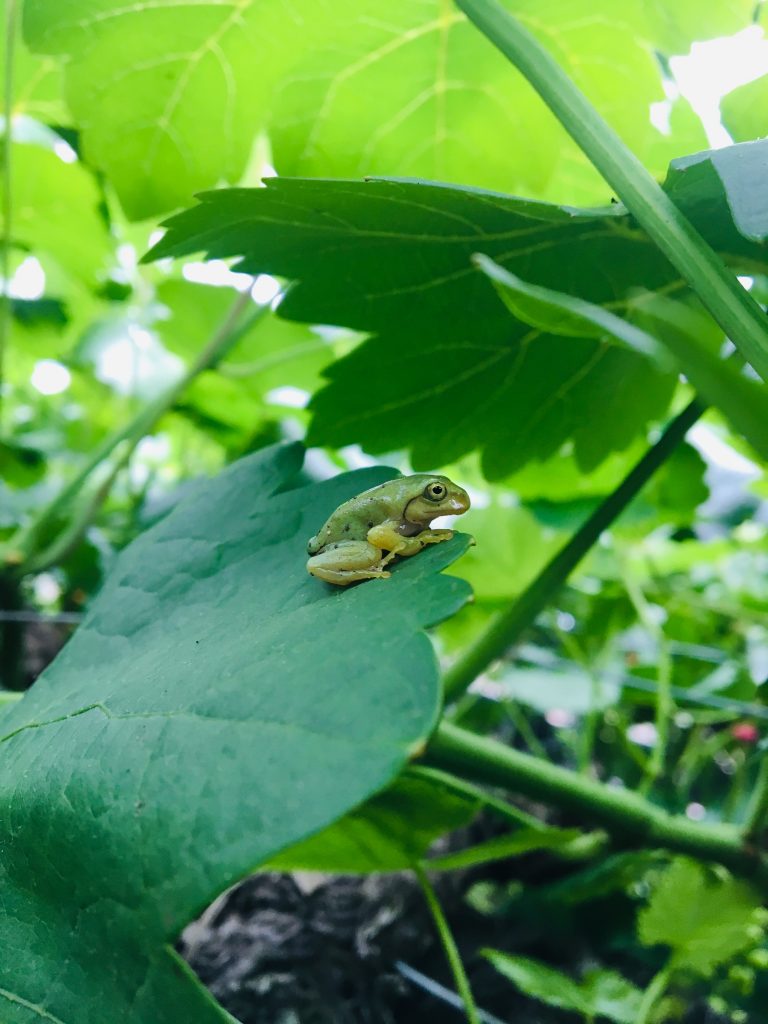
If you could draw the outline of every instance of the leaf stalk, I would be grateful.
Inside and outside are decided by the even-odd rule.
[[[496,0],[455,0],[457,5],[475,25],[521,72],[661,251],[691,287],[716,321],[762,378],[768,381],[768,332],[762,310],[618,135],[604,120],[588,99],[536,37]]]

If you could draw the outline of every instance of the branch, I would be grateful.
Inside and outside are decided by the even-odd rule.
[[[526,78],[657,246],[688,283],[719,325],[763,379],[768,381],[768,334],[762,310],[663,190],[538,40],[496,0],[456,0],[456,4]]]
[[[249,331],[269,310],[269,306],[260,306],[241,322],[242,314],[251,301],[249,290],[237,297],[225,319],[190,368],[157,398],[144,407],[125,427],[106,437],[77,475],[28,526],[18,531],[5,545],[2,559],[19,574],[29,572],[36,563],[40,554],[38,547],[42,537],[80,494],[93,472],[107,460],[119,446],[125,444],[127,448],[120,457],[121,464],[126,460],[144,436],[151,432],[158,421],[175,403],[191,382],[203,371],[211,367]],[[92,519],[107,494],[103,489],[98,502],[86,502],[84,517],[67,529],[67,533],[82,533]]]
[[[497,616],[475,642],[446,673],[444,681],[445,700],[453,700],[466,690],[474,679],[513,645],[562,586],[569,575],[599,538],[602,532],[608,528],[680,443],[689,429],[703,413],[705,407],[695,399],[667,426],[659,440],[650,448],[613,492],[604,500],[568,542],[550,561],[536,578],[509,608]]]
[[[722,864],[737,874],[751,878],[763,888],[768,888],[768,860],[753,847],[744,844],[739,829],[732,825],[695,823],[682,816],[670,814],[634,792],[608,786],[543,760],[510,748],[495,740],[480,736],[443,721],[434,734],[424,756],[424,764],[486,784],[504,788],[573,813],[603,827],[620,846],[639,848],[662,848]]]

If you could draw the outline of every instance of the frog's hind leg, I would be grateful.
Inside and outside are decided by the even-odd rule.
[[[388,578],[391,574],[381,568],[382,550],[365,541],[345,541],[329,545],[321,552],[309,558],[306,568],[310,574],[329,583],[341,586],[345,586],[363,579],[380,578]]]

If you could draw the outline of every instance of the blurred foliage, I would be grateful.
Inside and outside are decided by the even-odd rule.
[[[313,3],[120,4],[112,0],[26,0],[15,46],[10,153],[10,221],[2,220],[11,301],[3,304],[5,335],[0,421],[0,545],[31,526],[101,450],[191,369],[236,311],[270,306],[170,403],[132,447],[117,445],[83,482],[72,509],[98,498],[72,543],[42,572],[0,574],[0,670],[7,689],[31,683],[37,638],[19,616],[44,617],[58,645],[98,591],[117,551],[171,509],[199,478],[277,440],[316,437],[303,472],[315,480],[380,461],[407,473],[413,465],[443,471],[469,488],[474,506],[462,522],[478,542],[453,570],[473,585],[476,602],[433,632],[438,655],[447,665],[532,581],[578,526],[616,486],[691,393],[690,381],[617,348],[592,367],[593,340],[550,339],[546,348],[519,343],[528,328],[512,318],[479,272],[465,291],[452,277],[477,249],[477,224],[520,230],[544,216],[549,249],[529,256],[500,237],[498,260],[525,259],[552,288],[609,304],[637,289],[673,288],[668,266],[610,203],[612,196],[528,86],[441,0]],[[455,710],[459,722],[616,785],[642,789],[659,805],[695,819],[739,824],[747,812],[768,727],[768,479],[764,464],[722,413],[710,410],[588,557],[518,648],[479,680]],[[631,1020],[638,991],[674,962],[656,1020],[762,1022],[768,993],[768,948],[751,891],[731,878],[685,860],[599,847],[581,860],[572,844],[572,820],[554,837],[505,836],[506,878],[490,867],[469,893],[476,911],[514,936],[496,965],[523,992],[591,1019]],[[540,3],[509,1],[659,178],[673,159],[706,147],[705,131],[671,78],[669,59],[699,40],[737,32],[752,22],[754,0],[726,3],[556,0],[542,20]],[[161,218],[193,202],[194,192],[224,183],[253,186],[276,169],[281,176],[403,175],[524,194],[476,201],[463,189],[440,192],[440,215],[413,206],[416,185],[386,183],[307,187],[279,180],[256,199],[277,196],[268,261],[235,274],[225,260],[174,260],[139,263],[160,237]],[[677,161],[666,183],[739,272],[754,274],[753,295],[766,304],[764,149],[751,166],[727,154]],[[389,869],[421,854],[432,836],[465,820],[468,803],[454,794],[423,809],[424,793],[417,785],[384,793],[351,816],[361,845],[388,840],[364,856],[330,826],[283,862]],[[736,142],[768,133],[768,88],[764,77],[725,96],[722,120]],[[373,210],[364,247],[344,205],[376,191],[392,205]],[[36,541],[41,552],[73,525],[71,507],[52,517]],[[669,132],[658,130],[647,114],[652,103],[666,104]],[[336,232],[328,249],[317,244],[318,220]],[[299,230],[289,236],[302,187],[307,197]],[[557,223],[530,199],[560,204]],[[672,706],[660,722],[659,688],[668,690]],[[487,368],[477,358],[483,343],[494,351]],[[591,238],[620,222],[609,243]],[[601,207],[577,214],[562,203]],[[724,340],[709,328],[710,352]],[[435,234],[427,264],[424,234]]]

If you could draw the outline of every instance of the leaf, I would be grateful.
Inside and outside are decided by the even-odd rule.
[[[560,853],[567,856],[570,851],[583,837],[577,829],[562,829],[543,825],[541,828],[519,828],[506,835],[498,836],[477,845],[451,853],[440,855],[429,859],[428,864],[430,870],[451,870],[508,859],[535,851],[544,850]]]
[[[473,262],[493,283],[499,296],[516,318],[529,325],[559,336],[598,339],[609,338],[644,356],[660,360],[660,347],[654,339],[633,325],[600,306],[586,302],[576,297],[528,283],[479,252],[473,258]]]
[[[504,503],[503,497],[492,496],[491,504],[484,508],[472,508],[462,519],[462,529],[475,538],[476,543],[462,559],[460,573],[471,585],[477,599],[507,599],[521,592],[534,578],[562,543],[562,538],[555,533],[542,528],[530,511]]]
[[[661,287],[673,272],[647,243],[625,233],[622,209],[576,210],[467,189],[403,181],[327,182],[269,179],[268,188],[227,190],[203,195],[201,204],[170,220],[168,233],[146,259],[205,251],[212,257],[243,256],[239,268],[251,273],[265,271],[296,282],[279,308],[280,316],[309,323],[331,323],[375,334],[327,371],[331,383],[314,398],[310,443],[339,446],[356,441],[374,453],[409,446],[418,469],[449,463],[475,447],[483,447],[484,471],[492,478],[503,477],[533,458],[547,458],[572,438],[581,468],[595,466],[609,451],[626,446],[649,419],[663,414],[675,382],[635,354],[590,340],[541,335],[512,320],[469,259],[479,249],[519,268],[529,280],[583,292],[591,301],[615,303],[640,277],[650,287]]]
[[[766,136],[766,116],[768,112],[768,75],[764,75],[743,85],[724,95],[720,102],[721,119],[724,126],[735,141],[740,142],[756,140]]]
[[[510,955],[499,951],[487,949],[482,953],[499,972],[511,981],[525,994],[548,1005],[582,1014],[591,1020],[596,1017],[605,1018],[618,1024],[635,1024],[642,999],[642,992],[616,972],[604,970],[591,972],[582,983],[576,983],[568,976],[538,961],[528,958]]]
[[[755,911],[760,905],[760,897],[746,883],[729,878],[722,880],[709,877],[703,865],[678,857],[669,866],[658,881],[648,904],[638,915],[638,937],[644,945],[664,944],[672,947],[672,962],[676,968],[686,968],[705,977],[709,977],[717,966],[726,962],[755,940],[751,930],[755,922]]]
[[[59,55],[64,63],[67,99],[83,132],[87,158],[110,177],[130,217],[141,218],[188,203],[194,192],[222,181],[237,182],[245,169],[255,135],[267,131],[280,174],[355,176],[373,173],[413,175],[567,195],[575,201],[593,201],[604,192],[600,178],[526,82],[492,52],[459,12],[441,0],[389,0],[384,18],[376,0],[294,1],[289,5],[270,0],[148,0],[126,5],[120,0],[75,0],[54,6],[47,0],[27,0],[24,6],[25,39],[35,51]],[[654,158],[658,171],[673,154],[705,144],[702,128],[689,113],[677,138],[664,137],[647,118],[651,103],[665,99],[656,51],[683,52],[714,27],[715,34],[737,31],[750,23],[752,0],[735,0],[704,24],[687,0],[678,14],[665,4],[626,3],[607,18],[596,17],[591,0],[553,0],[544,26],[537,5],[527,0],[514,3],[516,11],[546,42],[640,158]],[[500,136],[536,140],[536,145],[499,145]]]
[[[586,672],[575,667],[567,671],[549,671],[542,669],[525,669],[517,668],[504,670],[495,681],[499,683],[505,696],[518,701],[542,713],[556,708],[579,714],[585,714],[593,710],[600,710],[613,705],[617,702],[620,689],[614,681],[603,679],[594,679]]]
[[[80,162],[67,163],[50,149],[34,144],[15,143],[13,147],[13,244],[23,250],[29,250],[44,261],[46,256],[55,260],[62,269],[93,289],[113,257],[113,244],[106,225],[98,209],[101,198],[93,178]]]
[[[720,408],[763,458],[768,458],[768,389],[763,383],[744,378],[734,364],[727,362],[708,350],[701,338],[706,338],[710,322],[699,313],[662,296],[651,295],[638,307],[652,325],[661,327],[657,339],[646,331],[601,307],[553,290],[529,285],[486,257],[476,256],[475,263],[490,277],[503,301],[518,318],[534,326],[548,329],[554,333],[570,333],[584,336],[607,337],[638,352],[661,361],[659,353],[661,341],[679,361],[682,369],[699,392],[710,402]]]
[[[0,999],[3,1022],[24,1024],[44,1018],[67,1024],[192,1024],[228,1020],[172,950],[176,935],[212,898],[255,866],[328,825],[390,783],[435,725],[440,699],[436,659],[422,628],[454,612],[467,598],[467,585],[437,573],[463,550],[467,538],[458,537],[404,562],[389,579],[342,590],[319,583],[305,572],[305,540],[342,500],[393,475],[390,470],[365,470],[309,486],[294,487],[302,450],[292,445],[266,449],[233,465],[214,480],[199,482],[171,512],[124,551],[82,626],[47,672],[4,718],[3,752],[9,769],[1,777],[0,945]]]
[[[768,236],[768,198],[763,187],[768,168],[768,138],[757,141],[706,151],[672,161],[664,187],[676,203],[683,198],[690,216],[696,221],[705,221],[709,214],[712,218],[715,232],[719,221],[722,236],[718,247],[724,247],[730,234],[728,222],[722,218],[723,202],[727,204],[733,226],[745,238],[763,242]]]
[[[398,780],[389,788],[320,833],[281,853],[266,866],[277,871],[308,870],[342,873],[386,872],[407,870],[423,858],[434,841],[444,834],[467,824],[479,810],[479,803],[430,780],[405,777]]]

